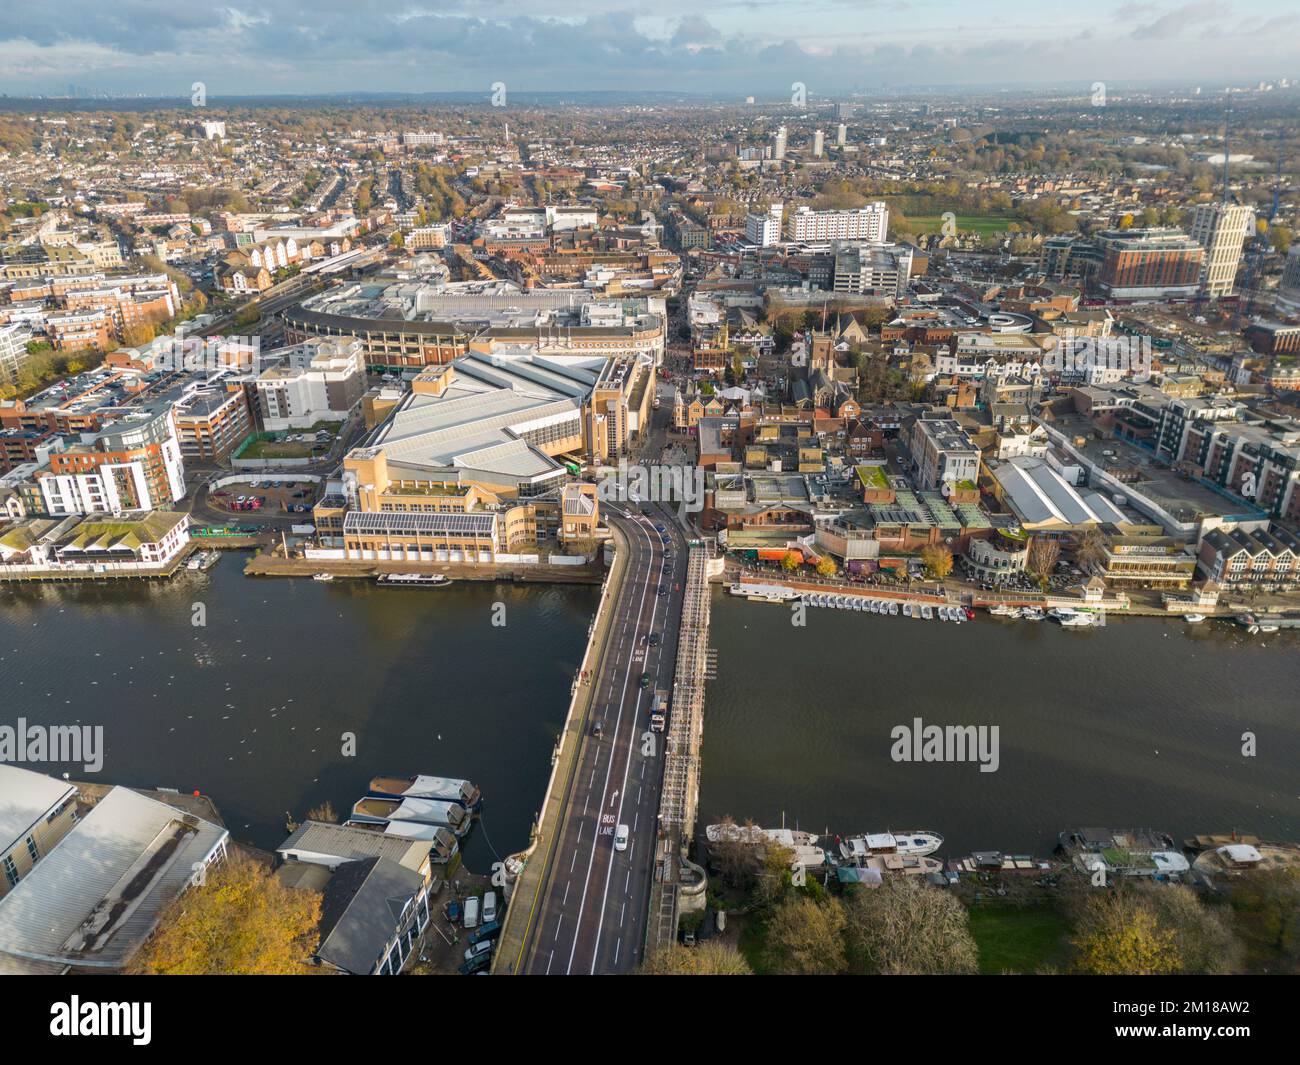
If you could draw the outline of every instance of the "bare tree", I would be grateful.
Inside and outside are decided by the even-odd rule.
[[[977,971],[978,951],[969,929],[966,909],[954,896],[908,877],[888,877],[878,888],[858,888],[847,897],[845,939],[850,970],[854,973],[892,975],[971,974]]]
[[[1060,547],[1057,541],[1040,537],[1034,537],[1031,541],[1027,554],[1026,567],[1040,582],[1045,582],[1053,572],[1060,555]]]

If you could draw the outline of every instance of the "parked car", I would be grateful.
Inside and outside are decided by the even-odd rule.
[[[466,961],[470,961],[478,957],[489,955],[495,945],[490,939],[475,943],[464,952],[464,957]]]
[[[469,929],[477,927],[479,923],[481,907],[480,899],[476,896],[470,896],[465,900],[464,909],[464,928]]]
[[[482,916],[484,923],[495,922],[497,917],[497,897],[494,890],[488,890],[483,897],[482,912]]]
[[[482,942],[496,939],[500,934],[501,926],[499,921],[493,920],[485,923],[466,938],[470,944],[477,944]]]
[[[444,908],[444,913],[448,921],[454,924],[460,920],[461,916],[461,907],[459,901],[455,899],[451,899],[446,904]]]
[[[462,975],[472,975],[480,972],[485,969],[490,962],[491,956],[491,952],[486,952],[461,964],[458,968],[458,972]]]

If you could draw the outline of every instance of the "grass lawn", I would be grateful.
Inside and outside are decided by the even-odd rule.
[[[972,232],[982,236],[1006,231],[1009,224],[1021,220],[1013,216],[978,216],[957,214],[956,225],[959,233]],[[941,231],[943,223],[942,214],[936,215],[908,216],[908,221],[912,223],[917,233],[936,233]]]
[[[236,457],[248,459],[309,458],[316,454],[324,454],[324,447],[318,452],[313,451],[313,442],[291,441],[283,438],[290,436],[307,434],[313,436],[320,431],[330,432],[331,437],[337,436],[343,422],[321,421],[306,429],[296,429],[277,432],[273,434],[260,434],[238,453]],[[277,439],[266,439],[267,435],[273,436]]]
[[[1031,975],[1041,965],[1064,966],[1070,955],[1068,937],[1072,928],[1062,915],[1051,905],[1025,906],[1005,906],[981,905],[970,909],[970,931],[979,949],[979,970],[981,974],[996,975],[1007,971]]]

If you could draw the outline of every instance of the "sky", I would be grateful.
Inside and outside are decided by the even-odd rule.
[[[194,82],[203,82],[208,96],[291,93],[484,91],[497,81],[516,91],[642,90],[789,97],[791,83],[802,81],[811,97],[915,86],[1170,81],[1206,86],[1300,77],[1300,6],[1293,0],[1226,0],[1222,2],[1116,2],[1112,0],[743,0],[710,4],[684,0],[398,0],[230,0],[0,0],[0,91],[11,95],[62,94],[72,85],[101,93],[189,96]]]

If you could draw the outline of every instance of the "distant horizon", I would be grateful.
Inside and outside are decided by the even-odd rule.
[[[231,4],[169,8],[144,0],[55,0],[14,8],[0,29],[0,91],[12,97],[47,98],[71,95],[180,98],[201,81],[211,96],[301,96],[337,95],[340,84],[385,94],[473,92],[503,81],[510,92],[672,92],[779,100],[796,81],[821,98],[892,86],[984,89],[1074,83],[1242,85],[1300,76],[1300,11],[1280,0],[1236,0],[1231,6],[1207,0],[1114,0],[1109,6],[1084,9],[1061,1],[991,0],[976,12],[960,0],[806,0],[791,4],[765,0],[728,0],[703,6],[681,0],[612,7],[604,0],[501,0],[489,7],[469,0],[418,0],[401,6],[337,0],[260,0],[254,9]]]

